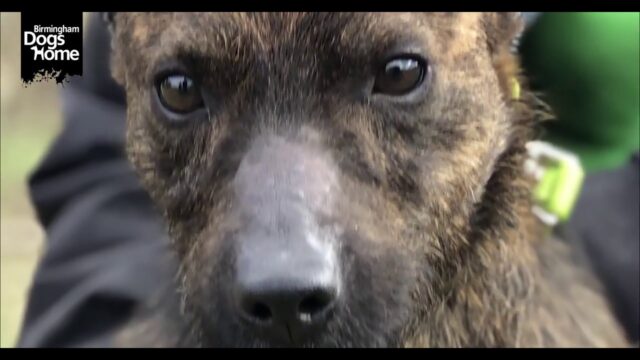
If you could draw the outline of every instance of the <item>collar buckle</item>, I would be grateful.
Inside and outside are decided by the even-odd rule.
[[[582,188],[585,173],[578,157],[572,153],[543,141],[531,141],[526,145],[529,157],[525,163],[525,171],[536,179],[537,183],[533,193],[535,204],[532,211],[542,222],[551,227],[568,220]]]

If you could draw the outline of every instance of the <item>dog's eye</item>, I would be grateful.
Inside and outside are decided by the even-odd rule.
[[[378,93],[397,96],[407,94],[419,86],[422,82],[426,73],[426,65],[422,60],[412,57],[399,57],[391,60],[386,63],[383,69],[380,70],[375,79],[373,90],[374,93]]]
[[[158,87],[158,94],[163,106],[173,112],[183,114],[189,113],[203,106],[203,100],[200,92],[192,79],[185,75],[179,74],[175,74],[167,76],[160,80]]]

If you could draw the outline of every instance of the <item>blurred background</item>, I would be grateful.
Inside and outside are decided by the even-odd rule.
[[[526,67],[535,73],[532,80],[535,86],[547,92],[546,100],[553,106],[560,120],[552,124],[546,137],[578,153],[590,172],[618,167],[627,161],[631,153],[638,150],[640,126],[638,103],[639,74],[639,14],[558,13],[541,15],[536,21],[534,34],[523,39]],[[14,345],[18,335],[28,289],[39,255],[44,247],[44,234],[34,217],[27,189],[27,178],[44,154],[61,127],[61,115],[58,94],[60,87],[53,83],[39,83],[25,88],[20,81],[20,13],[1,13],[1,124],[0,134],[1,156],[1,203],[0,224],[1,228],[0,333],[0,347],[10,347]]]
[[[0,167],[1,185],[0,242],[1,246],[0,259],[1,272],[0,287],[0,346],[5,347],[13,346],[18,333],[28,288],[40,252],[43,246],[43,232],[35,219],[28,195],[26,181],[30,171],[34,168],[61,127],[61,115],[57,92],[59,88],[55,83],[40,83],[34,86],[24,87],[20,78],[20,13],[1,13],[1,20],[0,106],[1,110],[0,121]]]

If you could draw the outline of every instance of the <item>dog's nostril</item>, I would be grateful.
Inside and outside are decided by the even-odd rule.
[[[310,321],[313,316],[319,314],[330,306],[334,298],[334,297],[329,291],[319,290],[315,290],[305,297],[301,301],[298,308],[300,318],[304,321]]]
[[[270,308],[266,305],[262,303],[258,302],[254,303],[251,308],[249,314],[254,318],[261,321],[267,321],[271,319],[272,315]]]

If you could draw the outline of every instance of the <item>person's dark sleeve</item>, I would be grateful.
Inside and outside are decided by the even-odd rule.
[[[172,263],[167,250],[168,241],[160,218],[146,194],[141,188],[124,152],[125,109],[123,92],[111,78],[108,67],[110,43],[109,33],[97,14],[90,21],[85,40],[83,77],[72,80],[62,91],[64,127],[40,165],[32,175],[29,183],[32,200],[39,220],[46,231],[45,248],[32,283],[18,346],[35,347],[109,346],[114,331],[128,320],[134,308],[170,279]]]
[[[594,173],[587,176],[583,189],[570,222],[562,229],[565,235],[584,249],[596,273],[602,281],[608,294],[612,307],[632,342],[640,343],[640,171],[640,154],[636,154],[631,162],[619,169]]]

